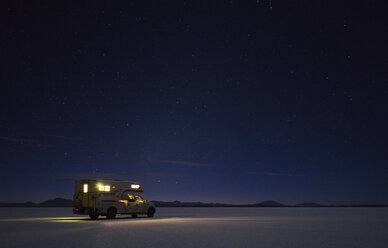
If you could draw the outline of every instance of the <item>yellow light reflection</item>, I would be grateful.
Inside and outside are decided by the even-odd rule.
[[[0,222],[29,222],[27,221],[36,222],[82,222],[90,220],[89,218],[85,217],[43,217],[39,218],[23,218],[5,219],[0,219]]]
[[[129,206],[128,205],[128,201],[126,200],[120,200],[118,201],[124,203],[125,207]]]

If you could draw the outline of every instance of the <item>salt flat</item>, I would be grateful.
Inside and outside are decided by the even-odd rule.
[[[136,247],[265,247],[283,247],[287,248],[298,247],[388,247],[388,208],[158,208],[154,218],[120,216],[113,220],[101,219],[93,222],[86,217],[73,215],[71,208],[0,208],[0,233],[1,247]]]

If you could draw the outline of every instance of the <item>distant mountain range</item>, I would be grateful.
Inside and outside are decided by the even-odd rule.
[[[259,203],[251,204],[235,204],[215,203],[191,202],[185,202],[175,201],[171,202],[159,201],[151,201],[158,207],[286,207],[287,205],[282,204],[275,201],[264,201]]]
[[[323,205],[316,203],[308,202],[310,203],[304,203],[293,205],[287,205],[274,201],[264,201],[259,203],[249,204],[236,204],[214,203],[192,202],[168,201],[170,202],[162,201],[151,201],[158,207],[388,207],[388,205],[370,205],[366,204],[354,205]],[[73,207],[73,201],[69,199],[56,198],[37,203],[30,202],[20,203],[0,203],[0,207]]]
[[[40,203],[27,202],[23,203],[0,203],[0,207],[72,207],[73,205],[73,201],[69,199],[57,198],[53,199],[52,199],[44,201]]]
[[[175,201],[171,202],[159,201],[151,201],[158,207],[388,207],[388,205],[370,205],[366,204],[352,205],[324,205],[317,203],[310,202],[292,205],[287,205],[274,201],[264,201],[259,203],[249,204],[234,204],[214,203],[192,202],[185,202]]]

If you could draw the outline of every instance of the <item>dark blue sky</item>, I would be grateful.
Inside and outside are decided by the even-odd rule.
[[[286,203],[314,201],[322,203],[388,203],[387,170],[388,106],[387,14],[388,4],[383,1],[142,1],[71,3],[21,1],[11,1],[1,7],[0,106],[0,201],[39,201],[55,197],[72,198],[74,180],[82,178],[118,178],[138,181],[144,184],[146,198],[158,200],[206,201],[238,203],[255,202],[271,199]]]

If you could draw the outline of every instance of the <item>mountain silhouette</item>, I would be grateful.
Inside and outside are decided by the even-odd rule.
[[[264,201],[259,203],[253,204],[253,206],[262,207],[282,207],[287,206],[283,204],[275,201]]]
[[[274,201],[270,200],[252,204],[238,204],[216,203],[192,202],[170,201],[151,201],[158,207],[388,207],[388,205],[381,204],[367,205],[369,204],[349,205],[322,205],[318,203],[309,202],[292,205],[287,205]],[[21,203],[0,203],[0,207],[73,207],[73,201],[69,199],[59,198],[55,198],[44,201],[40,203],[27,202]]]
[[[0,203],[0,207],[72,207],[73,205],[73,201],[69,199],[57,198],[53,199],[52,199],[44,201],[40,203],[27,202],[21,203]]]
[[[307,203],[296,204],[295,206],[298,207],[321,207],[325,206],[318,203],[307,202]]]

